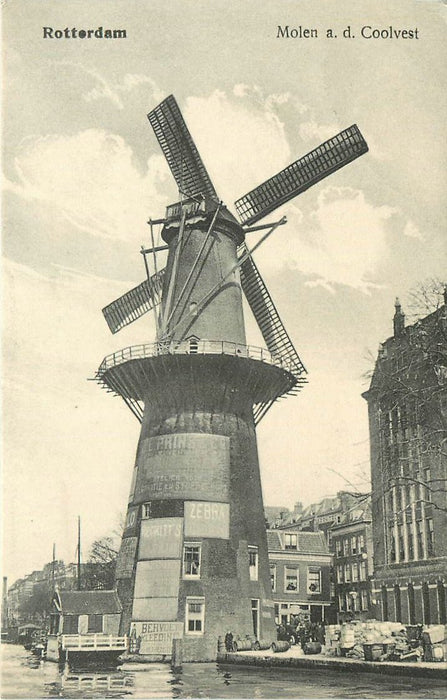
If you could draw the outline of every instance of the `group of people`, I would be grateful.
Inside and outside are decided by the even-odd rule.
[[[325,630],[323,622],[311,622],[308,620],[304,620],[291,616],[290,622],[286,624],[277,624],[277,641],[287,641],[293,644],[300,644],[303,649],[308,642],[318,642],[323,646],[325,643]],[[225,648],[227,652],[233,651],[233,645],[234,637],[231,631],[227,631],[224,640]]]
[[[324,624],[320,622],[301,621],[292,617],[290,623],[277,625],[277,639],[283,641],[288,641],[295,644],[300,644],[303,649],[308,642],[318,642],[323,646],[325,642],[325,633]]]

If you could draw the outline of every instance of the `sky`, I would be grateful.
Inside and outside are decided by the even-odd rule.
[[[232,209],[234,200],[345,127],[357,122],[370,148],[370,152],[279,209],[272,218],[287,215],[288,224],[277,229],[254,256],[285,325],[309,373],[309,382],[298,396],[277,403],[258,426],[258,442],[265,504],[292,507],[297,500],[307,504],[345,488],[367,489],[369,462],[367,407],[361,395],[379,343],[391,335],[395,296],[404,303],[411,289],[429,278],[445,279],[447,257],[445,207],[446,145],[445,5],[432,0],[357,1],[229,0],[64,0],[9,0],[3,7],[3,397],[3,571],[10,582],[50,561],[54,541],[58,558],[75,560],[77,514],[82,517],[82,548],[85,555],[93,539],[114,531],[126,506],[140,425],[121,400],[101,391],[91,379],[105,354],[155,338],[150,314],[113,336],[108,329],[100,309],[145,278],[140,246],[149,244],[148,218],[162,218],[166,204],[177,200],[177,189],[145,115],[169,94],[174,93],[220,198]],[[126,40],[43,39],[42,27],[89,29],[126,29]],[[361,27],[418,30],[419,39],[362,39]],[[316,39],[277,39],[277,25],[318,29]],[[247,339],[256,346],[264,344],[246,307]],[[341,36],[349,24],[353,38]],[[338,38],[325,38],[330,27]]]

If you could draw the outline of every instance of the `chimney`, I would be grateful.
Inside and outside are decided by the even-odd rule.
[[[394,332],[394,337],[400,337],[403,335],[405,328],[405,315],[402,311],[400,301],[396,296],[395,305],[395,312],[393,320]]]
[[[294,506],[294,514],[299,515],[301,515],[303,511],[303,506],[302,502],[296,502]]]

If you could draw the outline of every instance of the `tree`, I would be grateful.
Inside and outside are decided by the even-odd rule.
[[[25,622],[33,622],[44,626],[49,618],[53,591],[51,581],[46,580],[34,583],[32,594],[20,605],[19,610],[20,619]]]
[[[88,560],[83,569],[83,587],[90,590],[99,589],[112,589],[114,585],[114,580],[116,561],[118,554],[118,549],[114,537],[109,536],[106,536],[94,541],[91,547]]]

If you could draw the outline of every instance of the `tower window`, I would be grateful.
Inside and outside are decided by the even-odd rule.
[[[183,556],[183,574],[184,578],[200,578],[201,552],[201,548],[200,544],[195,544],[189,543],[184,545]]]
[[[189,353],[192,354],[197,354],[199,349],[199,339],[195,337],[191,337],[189,340]]]
[[[249,574],[250,580],[254,581],[258,581],[258,548],[254,546],[249,546],[248,550],[249,560]]]
[[[151,516],[151,502],[147,502],[142,505],[142,518],[145,519],[150,518]]]
[[[195,598],[186,598],[185,625],[185,633],[191,635],[202,635],[204,631],[205,607],[205,598]]]

